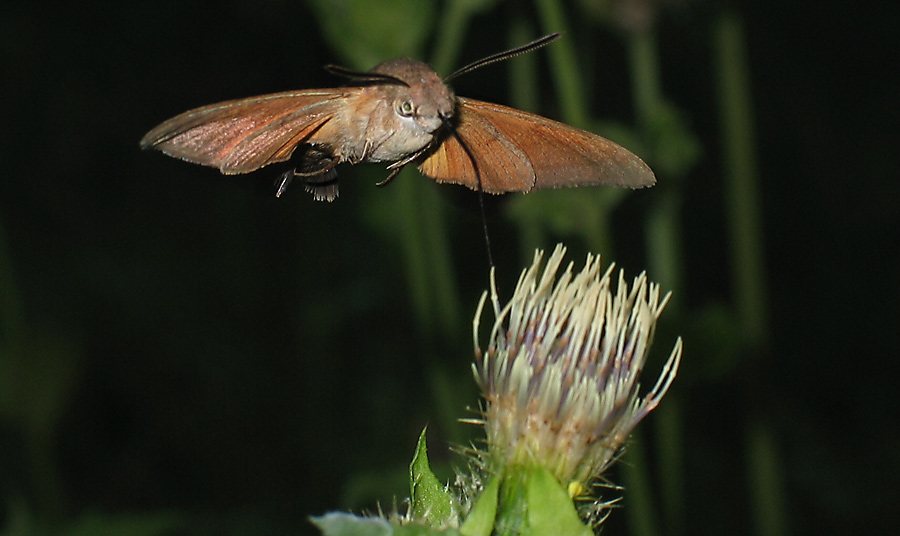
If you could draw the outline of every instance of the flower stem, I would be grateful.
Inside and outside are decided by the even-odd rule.
[[[750,351],[750,356],[758,356],[769,340],[767,311],[768,301],[765,283],[759,182],[747,55],[743,27],[737,15],[729,10],[718,15],[713,29],[716,75],[723,142],[726,189],[726,209],[734,284],[734,290],[739,326],[744,344]],[[776,536],[788,534],[780,456],[771,428],[766,423],[751,418],[746,433],[749,479],[757,533]]]
[[[574,40],[570,38],[561,40],[548,49],[548,53],[551,59],[551,69],[557,82],[556,89],[559,95],[559,99],[563,120],[568,123],[581,128],[587,127],[588,120],[587,101],[576,57]],[[536,4],[545,33],[558,32],[570,34],[568,25],[565,19],[563,8],[559,0],[537,0]]]
[[[765,288],[762,229],[754,130],[747,59],[742,25],[736,15],[727,12],[719,16],[714,27],[714,41],[716,73],[724,159],[726,190],[726,211],[730,238],[735,295],[741,329],[745,342],[757,348],[765,344],[768,338],[766,313],[768,300]]]
[[[509,468],[501,483],[495,528],[495,535],[500,536],[517,536],[522,534],[527,512],[527,501],[526,472],[520,468]]]
[[[683,274],[681,268],[683,264],[680,216],[681,210],[681,193],[677,187],[668,187],[656,192],[654,209],[647,212],[647,250],[650,272],[677,296],[681,294]],[[657,116],[663,111],[664,105],[660,77],[660,66],[656,34],[652,27],[636,29],[629,34],[629,57],[633,88],[633,97],[637,123],[643,135],[648,137]],[[629,447],[624,475],[629,493],[629,524],[636,535],[647,536],[659,534],[647,470],[648,460],[639,438]],[[659,460],[661,485],[667,492],[662,495],[663,507],[668,526],[678,527],[676,520],[682,517],[678,496],[682,496],[683,482],[677,477],[683,474],[682,458],[674,454],[682,451],[681,445],[676,443],[663,443],[660,449]],[[657,416],[660,426],[664,426],[669,438],[678,441],[681,437],[682,422],[677,412]],[[675,299],[673,306],[677,309],[679,300]]]

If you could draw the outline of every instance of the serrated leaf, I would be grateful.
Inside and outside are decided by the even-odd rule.
[[[379,517],[363,517],[341,512],[331,512],[322,516],[310,518],[311,522],[322,531],[324,536],[390,536],[394,534],[394,527],[384,519]]]
[[[470,511],[468,516],[460,528],[460,533],[464,536],[490,536],[494,526],[498,503],[498,497],[500,478],[492,478],[484,488]]]
[[[454,514],[453,497],[441,483],[431,470],[428,462],[425,430],[424,428],[419,438],[415,454],[410,466],[411,507],[413,519],[423,521],[431,527],[454,526],[451,518]]]
[[[578,515],[572,499],[564,488],[546,468],[534,468],[528,476],[526,484],[527,502],[527,530],[525,534],[529,536],[593,536],[593,532],[590,528],[583,524]]]
[[[377,517],[364,517],[342,512],[332,512],[322,516],[310,518],[312,523],[322,531],[323,536],[461,536],[458,530],[450,528],[440,529],[420,524],[412,523],[404,525],[393,525],[383,518]]]

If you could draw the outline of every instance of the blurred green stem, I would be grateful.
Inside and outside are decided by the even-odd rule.
[[[443,207],[436,188],[411,170],[405,170],[394,186],[399,189],[401,210],[397,211],[398,227],[403,234],[402,241],[416,319],[424,336],[422,354],[422,359],[427,371],[433,409],[437,410],[441,428],[452,443],[461,444],[465,442],[465,431],[458,421],[458,410],[466,404],[460,397],[471,393],[456,386],[460,372],[442,364],[447,356],[446,343],[458,339],[458,334],[463,332],[463,312],[449,242],[449,231]]]
[[[657,187],[653,197],[654,204],[647,216],[647,244],[648,270],[663,288],[673,292],[674,298],[668,306],[677,316],[683,287],[683,256],[681,216],[682,196],[677,183]],[[670,393],[666,404],[653,417],[659,439],[658,462],[661,487],[662,511],[665,516],[665,524],[674,535],[682,531],[684,486],[683,447],[683,423],[678,393]],[[639,129],[645,139],[649,139],[656,117],[664,111],[657,40],[653,28],[642,28],[630,33],[628,43],[635,112]],[[647,535],[658,533],[658,529],[648,521],[641,521],[636,515],[631,517],[636,534]],[[629,450],[627,457],[638,469],[645,466],[644,452],[642,448],[636,452]],[[632,481],[646,476],[646,471],[630,471]],[[638,488],[650,487],[647,482],[640,482]],[[643,513],[650,519],[652,512],[648,511]],[[641,497],[649,501],[649,493]]]
[[[537,54],[524,54],[509,62],[511,102],[513,107],[533,112],[537,112],[539,100],[537,88],[539,87],[538,78]],[[528,42],[534,38],[534,29],[523,15],[517,14],[511,21],[509,25],[507,47],[511,49]]]
[[[756,533],[760,535],[773,536],[786,536],[789,532],[785,501],[784,487],[781,459],[776,440],[770,426],[757,419],[753,419],[746,428],[748,452],[747,476],[752,495],[752,503],[756,520]]]
[[[539,105],[538,87],[540,87],[537,60],[537,54],[525,54],[509,62],[509,70],[510,104],[515,108],[537,113]],[[520,246],[520,259],[526,263],[531,257],[536,249],[543,247],[546,241],[545,225],[533,218],[518,220],[518,238]],[[507,47],[511,49],[516,47],[533,39],[534,29],[522,13],[518,13],[510,23],[508,32]]]
[[[680,223],[681,203],[680,189],[664,184],[655,191],[655,207],[648,212],[648,224],[647,228],[649,269],[662,287],[672,291],[676,298],[667,308],[677,308],[678,297],[682,288],[683,275],[682,232]],[[637,122],[640,131],[645,138],[649,136],[655,122],[655,118],[664,108],[660,78],[660,70],[657,39],[652,28],[633,31],[629,37],[629,57],[633,88],[633,97]]]
[[[435,48],[431,63],[432,67],[443,76],[448,76],[458,63],[459,53],[465,38],[465,30],[476,7],[471,0],[451,0],[445,3],[445,8],[437,25],[437,35]]]
[[[452,341],[462,328],[461,320],[463,316],[449,242],[449,231],[441,201],[435,188],[410,170],[397,181],[401,186],[401,205],[405,208],[399,214],[403,231],[407,265],[410,273],[417,315],[429,337],[436,337]]]
[[[646,132],[652,123],[653,117],[661,107],[663,101],[660,78],[659,58],[657,52],[658,45],[655,33],[651,28],[635,30],[629,34],[629,50],[630,70],[632,78],[634,105],[639,127]]]
[[[565,122],[583,128],[588,128],[588,110],[582,79],[575,52],[575,44],[564,15],[564,9],[560,0],[536,0],[536,4],[545,33],[560,32],[568,36],[556,42],[547,49],[551,61],[550,65],[558,94],[562,117]]]
[[[763,236],[755,135],[753,125],[748,60],[742,23],[735,13],[725,10],[715,21],[713,30],[716,75],[725,170],[725,199],[736,309],[746,356],[761,356],[769,342],[766,283],[764,275]],[[747,425],[748,481],[750,485],[757,535],[779,536],[788,534],[780,456],[772,429],[764,422],[753,418]]]
[[[565,17],[565,11],[561,0],[536,0],[536,5],[544,34],[559,32],[565,36],[548,48],[549,64],[553,78],[556,82],[555,88],[563,121],[577,127],[590,129],[591,125],[587,94],[577,56],[573,34]],[[621,197],[615,192],[609,192],[601,190],[589,201],[569,208],[576,211],[585,225],[579,229],[589,249],[609,257],[614,256],[614,247],[610,227],[610,214]]]
[[[661,533],[657,522],[658,516],[653,504],[653,496],[647,465],[647,457],[642,440],[643,435],[639,428],[634,430],[628,446],[627,455],[627,462],[621,465],[623,469],[623,480],[627,495],[625,512],[628,520],[629,532],[637,536],[657,536]]]
[[[647,216],[647,251],[649,271],[663,288],[673,293],[673,298],[667,306],[672,315],[677,316],[683,301],[682,293],[683,289],[683,247],[682,243],[683,233],[681,225],[682,194],[679,188],[675,187],[661,188],[655,197],[653,206]]]
[[[683,463],[685,446],[684,419],[683,413],[684,400],[678,391],[670,392],[666,395],[666,403],[656,409],[653,422],[656,434],[656,440],[659,462],[660,494],[666,529],[666,533],[673,536],[685,533],[685,519],[684,504],[686,471]]]
[[[404,170],[395,184],[400,194],[398,206],[406,207],[402,211],[398,210],[396,214],[399,220],[398,227],[402,234],[402,243],[404,247],[405,263],[407,267],[411,294],[417,320],[423,330],[430,338],[437,329],[438,321],[436,317],[438,310],[433,306],[436,299],[432,292],[435,283],[431,281],[430,264],[426,255],[427,241],[427,234],[435,230],[426,229],[426,224],[420,210],[419,198],[422,194],[419,182],[412,172]]]
[[[65,508],[65,498],[56,461],[55,420],[46,420],[47,412],[57,408],[41,390],[45,385],[42,367],[39,359],[52,359],[53,353],[34,355],[35,350],[27,332],[22,303],[4,228],[0,224],[0,377],[0,385],[4,385],[4,392],[0,393],[0,416],[20,426],[24,433],[24,448],[28,457],[27,473],[34,500],[34,509],[39,523],[51,526],[62,520]]]
[[[727,12],[718,17],[714,29],[715,64],[724,158],[726,195],[725,199],[734,286],[735,298],[743,339],[756,350],[767,344],[767,295],[765,287],[762,229],[759,195],[757,162],[747,58],[742,25],[735,14]]]

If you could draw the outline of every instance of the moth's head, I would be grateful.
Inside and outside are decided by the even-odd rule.
[[[370,71],[389,76],[403,83],[385,84],[385,93],[391,97],[393,110],[401,119],[411,121],[424,130],[430,133],[435,132],[453,116],[455,108],[455,97],[452,91],[429,65],[405,57],[380,63]]]

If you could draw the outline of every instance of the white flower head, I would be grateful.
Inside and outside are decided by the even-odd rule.
[[[683,347],[679,338],[654,387],[641,396],[639,378],[654,334],[656,323],[670,295],[661,298],[659,285],[648,282],[645,273],[638,276],[629,287],[621,270],[614,289],[612,283],[612,266],[602,273],[599,257],[588,255],[584,268],[573,276],[571,262],[557,279],[565,248],[558,244],[542,272],[543,251],[537,251],[532,266],[522,272],[511,300],[501,309],[492,273],[491,301],[496,319],[487,349],[482,351],[478,336],[479,322],[487,294],[482,297],[474,321],[476,360],[472,368],[486,400],[483,422],[486,428],[488,449],[485,455],[491,471],[502,472],[504,467],[540,465],[549,469],[560,482],[583,490],[611,464],[633,427],[659,403],[676,376]]]

